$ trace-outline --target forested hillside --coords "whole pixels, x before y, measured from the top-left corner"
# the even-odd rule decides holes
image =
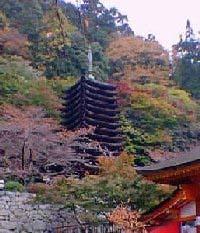
[[[6,45],[2,44],[2,53],[6,48],[6,54],[18,54],[21,47],[28,48],[28,51],[24,51],[24,56],[29,57],[33,67],[43,72],[44,75],[49,78],[56,77],[78,76],[86,70],[87,64],[87,51],[88,41],[92,44],[94,59],[94,67],[95,71],[98,75],[99,79],[103,79],[107,78],[108,68],[108,60],[103,54],[112,34],[118,31],[123,34],[131,34],[132,32],[127,23],[126,16],[121,15],[117,10],[113,8],[109,10],[97,1],[92,7],[87,1],[80,5],[80,11],[73,5],[60,0],[56,5],[56,1],[41,1],[35,0],[30,3],[26,1],[1,1],[0,5],[1,9],[1,31],[6,31],[6,35],[10,41],[9,45],[12,46],[13,40],[20,41],[21,45],[12,52],[12,48],[7,49]],[[86,28],[86,23],[90,23],[90,27]],[[14,33],[17,33],[15,40],[13,37]],[[85,18],[81,18],[83,13]],[[98,17],[96,13],[98,11]]]
[[[134,209],[145,211],[151,209],[171,191],[144,182],[135,173],[133,164],[142,166],[152,161],[163,159],[167,156],[175,156],[180,152],[185,151],[198,144],[200,139],[199,108],[199,101],[192,98],[200,95],[192,88],[193,97],[188,91],[192,86],[188,80],[180,85],[179,79],[184,72],[186,78],[190,76],[184,69],[185,60],[180,60],[176,65],[176,74],[174,79],[170,75],[169,55],[158,42],[153,39],[136,36],[128,23],[127,17],[114,8],[108,9],[97,0],[90,1],[85,0],[78,6],[62,1],[46,0],[0,0],[0,157],[0,175],[10,179],[20,180],[28,183],[34,179],[41,181],[42,177],[50,174],[54,177],[58,175],[66,178],[73,174],[73,178],[79,177],[75,169],[81,167],[81,176],[85,171],[85,163],[75,160],[73,152],[69,148],[73,144],[72,140],[85,132],[65,132],[60,123],[63,90],[72,85],[84,74],[88,73],[88,47],[91,43],[94,62],[94,75],[97,80],[114,83],[118,88],[122,130],[125,140],[124,150],[121,157],[115,160],[103,158],[99,159],[100,167],[100,174],[96,176],[87,176],[81,180],[72,179],[59,183],[52,187],[48,187],[42,184],[29,186],[30,192],[39,192],[38,201],[54,201],[59,203],[68,200],[67,204],[72,207],[79,205],[98,214],[105,211],[110,211],[123,202]],[[196,73],[198,68],[193,67],[191,72]]]
[[[110,79],[117,84],[121,98],[123,128],[127,136],[127,141],[125,149],[129,152],[138,155],[137,160],[140,164],[146,161],[145,155],[152,155],[153,159],[165,158],[166,152],[178,152],[186,150],[193,144],[197,143],[199,139],[198,126],[198,103],[191,98],[190,94],[180,88],[170,76],[168,53],[155,41],[149,41],[139,37],[124,37],[113,40],[110,44],[106,52],[109,58],[111,64],[113,64],[113,69],[110,74]]]

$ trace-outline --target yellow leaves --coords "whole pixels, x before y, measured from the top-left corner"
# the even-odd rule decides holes
[[[8,19],[7,18],[5,14],[1,11],[0,12],[0,29],[5,30],[7,30],[9,25]]]
[[[157,142],[159,138],[159,142],[167,143],[171,143],[172,141],[172,137],[173,136],[169,135],[169,133],[162,130],[160,130],[158,129],[155,134],[151,135],[147,134],[144,135],[144,138],[147,143],[151,143],[152,144],[157,143]]]
[[[134,159],[134,157],[123,152],[119,157],[105,157],[103,156],[99,158],[98,163],[99,161],[100,171],[100,175],[102,176],[109,175],[107,176],[112,176],[119,175],[120,177],[133,179],[135,176],[135,171],[133,167]]]
[[[40,31],[40,37],[42,38],[40,41],[40,47],[45,48],[40,55],[40,57],[41,55],[43,60],[53,61],[57,56],[58,54],[57,55],[58,50],[60,50],[66,45],[71,45],[71,41],[70,37],[72,33],[76,31],[76,27],[71,24],[67,18],[60,9],[55,8],[49,11],[44,15],[43,20],[43,27]]]
[[[165,99],[161,99],[155,98],[150,95],[146,93],[136,93],[132,96],[131,100],[132,104],[132,108],[136,109],[134,110],[157,111],[164,114],[174,114],[176,113],[176,109],[168,103]]]
[[[135,85],[134,89],[134,93],[131,97],[132,108],[139,110],[157,111],[163,114],[170,115],[176,117],[185,117],[189,119],[187,120],[194,120],[196,119],[197,111],[197,107],[198,107],[196,102],[192,100],[190,96],[186,91],[178,89],[174,87],[168,87],[161,85],[151,84],[149,84],[145,85]]]
[[[192,100],[192,99],[189,93],[186,92],[186,91],[174,88],[173,89],[169,89],[168,96],[168,98],[171,104],[180,110],[180,114],[184,114],[191,120],[195,120],[196,118],[198,106],[196,102]]]

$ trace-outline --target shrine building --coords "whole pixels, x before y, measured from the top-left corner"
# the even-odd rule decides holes
[[[159,162],[149,166],[137,168],[137,172],[143,176],[148,180],[152,181],[158,184],[166,184],[171,185],[177,187],[172,196],[168,199],[159,204],[155,209],[148,213],[143,216],[143,220],[149,228],[148,227],[148,232],[153,233],[200,233],[200,157],[198,153],[190,155],[186,154],[185,155]]]

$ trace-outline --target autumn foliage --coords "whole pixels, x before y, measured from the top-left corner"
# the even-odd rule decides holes
[[[119,226],[127,233],[132,233],[130,232],[139,233],[147,233],[146,229],[145,231],[145,226],[140,220],[140,216],[138,212],[136,211],[131,211],[127,208],[125,207],[119,206],[110,214],[108,216],[109,221]]]
[[[28,185],[28,191],[37,193],[37,202],[64,204],[73,210],[80,209],[84,210],[84,220],[92,221],[104,216],[104,220],[108,217],[109,221],[118,225],[128,232],[145,233],[145,227],[140,220],[140,214],[150,210],[166,198],[170,192],[152,184],[147,183],[135,173],[134,165],[144,165],[152,162],[151,158],[160,159],[176,151],[188,149],[193,144],[198,143],[199,137],[199,103],[191,98],[190,94],[178,87],[169,75],[169,55],[158,42],[133,35],[126,21],[126,16],[121,15],[116,8],[107,9],[96,0],[91,8],[90,1],[85,0],[80,8],[81,14],[93,19],[87,33],[82,31],[79,12],[75,5],[59,1],[59,6],[55,6],[51,1],[15,1],[1,0],[0,23],[0,164],[2,164],[0,175],[10,174],[21,180],[32,179],[36,176],[42,180],[51,177],[49,184],[32,184]],[[63,90],[75,83],[81,74],[85,72],[88,66],[87,61],[88,44],[90,40],[93,52],[95,79],[113,83],[117,86],[121,120],[121,127],[125,139],[124,146],[125,151],[119,157],[99,157],[97,163],[84,151],[81,156],[72,149],[81,141],[86,141],[88,147],[94,148],[98,142],[92,141],[88,143],[84,135],[93,132],[95,128],[83,129],[72,132],[61,128],[60,121]],[[89,166],[97,168],[95,175],[89,175],[85,170],[84,164],[86,157],[89,161]]]
[[[29,55],[28,48],[29,44],[28,41],[27,36],[20,33],[17,28],[10,27],[9,23],[9,19],[0,11],[0,55],[6,54],[18,56],[21,56],[25,58],[29,58],[30,53]]]
[[[125,153],[122,153],[117,159],[114,157],[105,157],[103,156],[98,159],[100,168],[100,176],[113,176],[118,175],[126,179],[134,179],[134,178],[136,175],[134,168],[133,170],[134,157],[129,155]]]
[[[168,67],[167,69],[168,61],[168,54],[162,47],[158,42],[154,41],[150,42],[141,37],[120,37],[120,38],[113,40],[110,44],[107,50],[107,54],[111,62],[114,66],[112,72],[112,78],[116,80],[123,79],[133,81],[139,83],[148,82],[152,82],[165,85],[169,85],[168,72]]]
[[[26,36],[19,33],[19,32],[17,29],[9,28],[5,30],[0,30],[0,54],[5,54],[23,56],[21,57],[27,58],[29,57],[28,46],[28,41]]]
[[[132,37],[118,37],[113,40],[107,49],[107,55],[110,60],[111,69],[110,82],[114,83],[117,87],[119,97],[118,101],[122,115],[122,124],[123,130],[127,138],[125,145],[125,150],[129,153],[133,153],[137,155],[136,162],[139,166],[148,163],[148,157],[145,155],[152,155],[154,151],[159,149],[170,151],[184,150],[184,142],[180,145],[180,138],[176,138],[176,131],[182,130],[184,124],[189,129],[193,124],[198,122],[199,108],[197,102],[191,98],[191,95],[185,91],[180,89],[170,77],[169,59],[168,54],[157,41],[150,41],[141,37]]]

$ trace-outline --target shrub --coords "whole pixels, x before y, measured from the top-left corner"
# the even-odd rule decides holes
[[[61,194],[60,186],[51,186],[41,183],[34,183],[28,185],[30,186],[27,187],[27,191],[31,193],[37,194],[36,199],[35,201],[39,203],[54,203],[58,204],[62,203],[63,205],[64,201],[63,198]]]
[[[14,191],[23,192],[24,190],[24,186],[20,183],[16,181],[8,181],[5,185],[5,189],[8,191]]]
[[[26,79],[33,79],[38,77],[38,71],[34,70],[29,64],[30,63],[23,60],[23,59],[16,56],[3,56],[5,57],[0,57],[0,74],[6,74],[10,76],[16,76],[23,77]]]
[[[48,186],[46,184],[40,183],[36,183],[34,184],[32,183],[28,185],[27,190],[29,192],[35,194],[43,194],[48,190]]]
[[[86,175],[82,180],[71,178],[60,180],[46,189],[46,186],[39,186],[39,189],[35,190],[35,185],[33,185],[34,189],[34,192],[39,191],[37,194],[37,201],[44,203],[61,203],[74,210],[77,206],[81,207],[96,216],[100,213],[110,212],[119,205],[123,203],[133,209],[137,209],[143,211],[149,210],[150,209],[159,203],[159,201],[166,197],[166,193],[161,190],[158,186],[146,183],[138,177],[133,166],[133,157],[124,153],[120,156],[116,158],[112,157],[107,158],[103,157],[99,158],[100,171],[99,175]]]
[[[53,79],[47,80],[48,84],[52,89],[59,97],[63,95],[63,92],[66,88],[75,84],[77,79],[73,77],[70,76],[64,79],[57,78]]]
[[[57,116],[58,114],[57,110],[58,110],[60,106],[60,102],[57,96],[54,92],[52,88],[46,80],[41,78],[39,79],[26,79],[22,76],[6,74],[2,74],[1,76],[0,74],[0,103],[8,103],[12,104],[16,106],[20,106],[31,105],[43,107],[46,111],[48,115],[53,116]]]

